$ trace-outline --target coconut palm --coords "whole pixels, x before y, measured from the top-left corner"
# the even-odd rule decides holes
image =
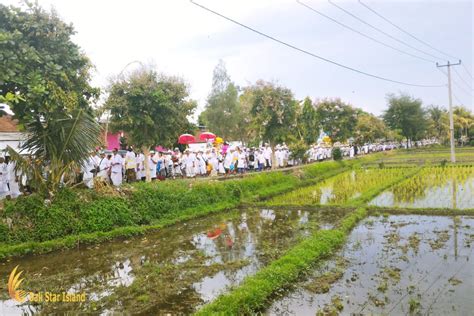
[[[83,109],[76,109],[69,114],[63,113],[51,113],[33,120],[26,124],[26,141],[21,145],[19,153],[9,146],[7,150],[12,159],[16,162],[17,170],[26,175],[31,186],[42,195],[51,198],[62,185],[71,183],[77,170],[88,157],[90,153],[99,142],[100,125],[96,121],[93,116]]]

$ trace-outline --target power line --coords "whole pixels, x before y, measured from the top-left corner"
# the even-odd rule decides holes
[[[376,75],[365,72],[342,64],[300,48],[271,36],[264,33],[246,25],[213,10],[191,0],[190,1],[191,3],[211,13],[229,21],[244,28],[262,36],[285,46],[298,51],[305,54],[324,61],[349,70],[374,78],[381,80],[400,84],[409,86],[426,87],[432,88],[437,87],[441,87],[445,85],[429,85],[415,84],[394,80]]]
[[[463,105],[465,104],[461,101],[460,100],[454,92],[452,92],[452,94],[457,101],[462,105]],[[448,74],[442,70],[443,69],[437,67],[437,69],[447,77],[448,77]],[[454,79],[453,81],[451,77],[452,82],[456,83],[454,81]],[[453,69],[455,69],[454,67]]]
[[[467,86],[469,90],[473,90],[471,86],[471,85],[468,84],[467,81],[464,80],[464,79],[454,67],[453,70],[454,70],[456,74],[463,83],[467,85],[465,86]]]
[[[371,24],[360,18],[349,11],[332,2],[331,0],[328,0],[329,3],[342,11],[356,19],[366,25],[392,39],[408,47],[424,54],[432,57],[436,59],[440,59],[438,57],[432,54],[419,49],[395,37],[390,34]],[[432,60],[430,61],[434,62],[436,61]]]
[[[472,79],[474,80],[473,76],[472,75],[464,64],[462,64],[462,66],[466,72],[471,78]]]
[[[390,20],[379,13],[360,0],[358,2],[363,6],[393,26],[404,33],[421,43],[440,53],[444,55],[452,58],[459,59],[459,58],[453,56],[438,49],[426,42],[415,36],[407,31],[403,29],[399,26],[390,21]]]
[[[323,13],[304,3],[299,0],[296,0],[297,3],[303,6],[317,14],[318,14],[323,17],[332,21],[337,24],[354,32],[373,41],[386,47],[390,48],[403,54],[405,54],[413,57],[419,59],[432,63],[433,61],[429,59],[425,58],[421,56],[415,55],[397,48],[381,41],[377,39],[363,33],[335,19]]]

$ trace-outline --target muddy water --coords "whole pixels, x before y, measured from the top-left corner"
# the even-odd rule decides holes
[[[336,314],[373,315],[471,315],[474,308],[474,264],[472,263],[474,251],[474,217],[396,216],[386,217],[369,217],[353,230],[346,245],[336,258],[318,267],[310,278],[296,285],[296,289],[276,301],[266,313],[273,315],[332,315]]]
[[[138,314],[179,313],[191,313],[199,306],[211,300],[231,286],[238,284],[245,276],[252,274],[315,229],[330,229],[343,213],[314,211],[255,209],[245,209],[182,223],[141,237],[111,242],[43,255],[23,257],[0,262],[0,315],[18,315],[39,312],[50,314],[69,312],[91,312],[95,314],[119,312]],[[9,274],[16,265],[20,265],[19,270],[23,270],[21,289],[34,292],[73,293],[86,293],[86,301],[82,303],[48,303],[36,304],[29,302],[20,305],[8,297],[6,285]]]
[[[392,207],[425,208],[444,208],[465,209],[474,208],[474,168],[470,167],[448,168],[446,173],[439,177],[434,173],[430,174],[429,171],[423,172],[413,178],[398,185],[382,193],[372,200],[369,204],[382,207]],[[453,170],[465,170],[466,174],[461,177],[457,176]]]

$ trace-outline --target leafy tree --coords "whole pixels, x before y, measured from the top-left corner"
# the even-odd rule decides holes
[[[474,116],[467,108],[459,106],[455,106],[453,110],[453,117],[455,132],[455,137],[463,143],[467,141],[470,135],[470,129],[474,124]]]
[[[260,80],[254,85],[244,88],[243,97],[249,109],[251,126],[254,130],[257,139],[268,141],[272,144],[289,140],[296,127],[297,102],[294,98],[290,89],[276,85],[272,83]]]
[[[449,135],[449,117],[447,111],[441,107],[432,105],[427,109],[428,121],[428,132],[430,136],[433,136],[441,140],[447,139]]]
[[[369,142],[373,142],[378,139],[387,138],[387,128],[385,124],[382,120],[371,114],[365,113],[360,115],[359,115],[357,119],[357,123],[355,129],[356,141],[361,144],[367,143]]]
[[[340,99],[335,99],[333,100],[327,99],[320,102],[316,106],[316,112],[320,127],[326,132],[327,132],[333,141],[344,141],[354,136],[354,132],[357,122],[357,118],[360,111],[348,104],[343,103]]]
[[[410,140],[417,140],[423,137],[427,130],[427,120],[425,116],[425,113],[422,107],[422,101],[405,94],[401,94],[398,96],[390,93],[387,97],[389,106],[383,116],[385,122],[391,129],[399,129],[408,142]]]
[[[319,135],[319,123],[317,118],[317,114],[314,106],[310,98],[307,96],[303,102],[303,106],[298,121],[298,126],[302,131],[304,142],[308,145],[316,142]]]
[[[98,143],[100,127],[93,117],[91,104],[96,100],[99,90],[91,87],[89,83],[91,66],[89,60],[71,40],[74,30],[72,26],[62,21],[54,11],[48,12],[37,5],[26,2],[23,8],[0,6],[0,101],[9,105],[19,123],[19,127],[27,132],[26,140],[20,148],[25,152],[32,153],[31,157],[25,158],[21,156],[10,147],[8,151],[17,164],[18,169],[29,176],[31,185],[45,196],[52,197],[62,184],[70,182],[68,176],[79,167]],[[0,115],[4,113],[3,107]]]
[[[226,70],[225,65],[221,60],[214,70],[213,77],[212,89],[207,101],[206,107],[199,117],[199,122],[206,126],[209,130],[226,139],[239,140],[243,140],[246,132],[244,127],[248,126],[243,122],[248,116],[239,102],[239,92],[238,88],[231,80]]]
[[[196,107],[196,102],[188,99],[189,95],[188,87],[181,78],[166,76],[151,69],[142,68],[134,72],[124,79],[118,79],[112,82],[109,88],[109,95],[105,105],[111,112],[111,129],[124,131],[128,136],[128,143],[141,147],[145,155],[148,156],[150,147],[157,144],[172,146],[180,134],[194,129],[188,118],[194,111]],[[149,177],[148,159],[145,159],[148,181]]]
[[[75,33],[73,27],[62,21],[54,11],[48,12],[37,5],[26,2],[26,10],[10,6],[0,5],[0,91],[1,101],[8,104],[21,124],[26,124],[33,120],[42,120],[50,112],[67,113],[75,112],[78,107],[90,112],[90,103],[96,100],[100,90],[89,86],[90,72],[92,66],[89,60],[71,40],[71,36]],[[63,102],[66,97],[68,102]]]

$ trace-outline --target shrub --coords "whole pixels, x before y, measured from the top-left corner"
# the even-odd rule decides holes
[[[332,149],[332,156],[335,161],[339,161],[342,160],[342,152],[340,148],[336,147]]]

